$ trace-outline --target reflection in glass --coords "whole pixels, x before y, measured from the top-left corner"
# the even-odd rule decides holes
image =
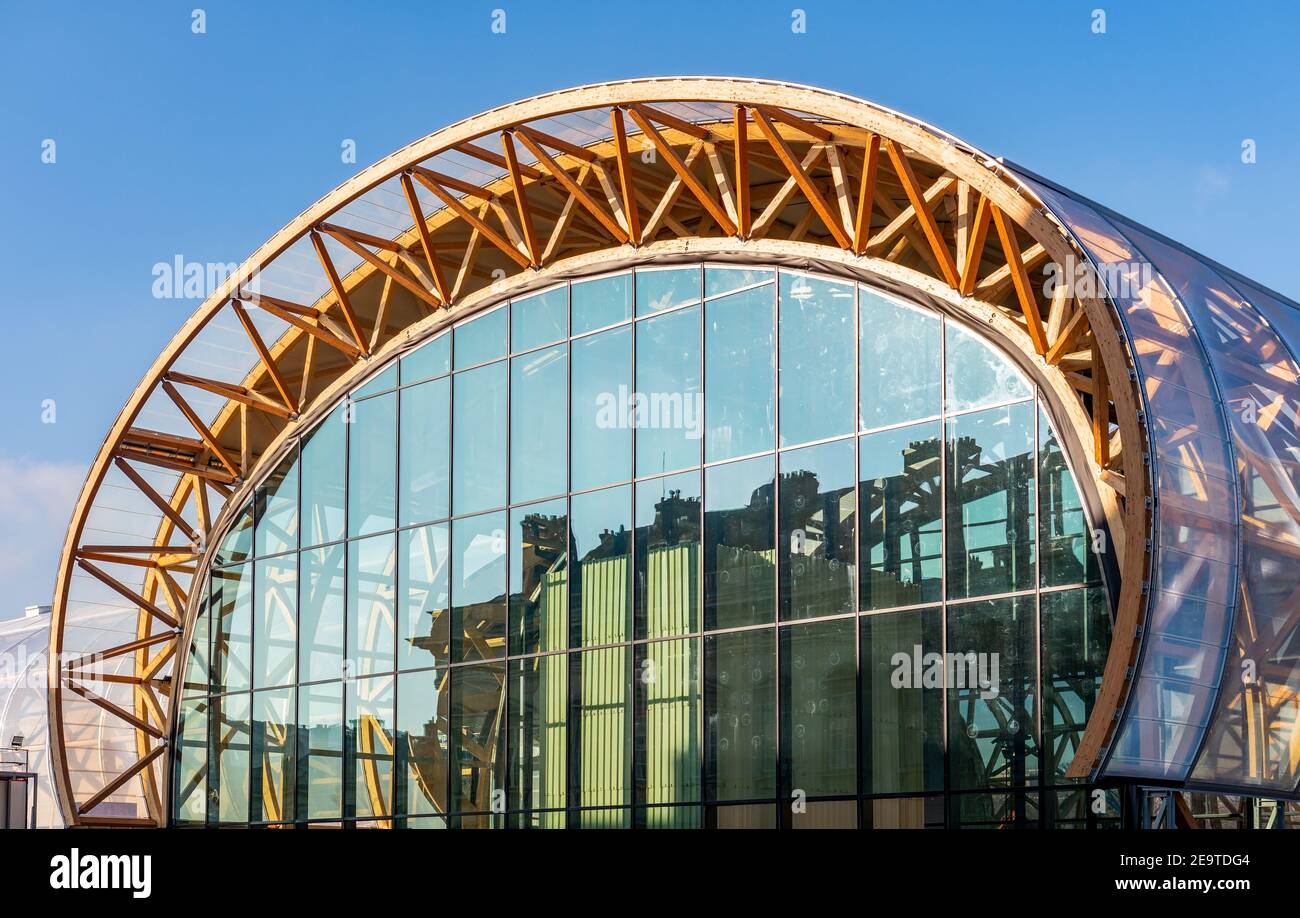
[[[568,484],[567,465],[568,351],[567,343],[511,359],[511,378],[510,443],[511,465],[510,500],[516,503],[564,493]]]
[[[1090,588],[1042,593],[1040,610],[1044,749],[1049,758],[1044,764],[1045,778],[1053,783],[1066,783],[1065,774],[1082,739],[1083,732],[1099,691],[1111,635],[1110,608],[1102,588]]]
[[[398,379],[398,365],[391,364],[372,376],[364,383],[351,393],[352,400],[360,400],[396,388]]]
[[[301,482],[302,536],[304,546],[313,546],[342,539],[345,534],[345,512],[346,440],[348,429],[345,420],[349,407],[346,402],[339,405],[306,439],[302,446]]]
[[[403,610],[398,623],[397,664],[399,669],[409,669],[448,662],[450,657],[449,570],[448,526],[443,523],[399,532],[399,577],[398,596]]]
[[[766,456],[706,469],[704,526],[705,542],[705,627],[709,630],[772,622],[774,616],[775,574],[773,456]]]
[[[513,301],[510,306],[511,350],[517,353],[560,340],[568,335],[568,309],[569,291],[567,285],[563,284],[550,290]]]
[[[217,768],[216,777],[217,791],[215,812],[210,811],[210,817],[224,824],[248,822],[249,812],[250,726],[250,699],[247,693],[214,698],[212,703],[213,725],[213,755]]]
[[[564,809],[566,797],[566,732],[568,659],[564,654],[550,654],[510,662],[509,721],[509,809],[530,811]],[[530,813],[513,819],[513,827],[563,828],[565,824],[564,812]]]
[[[863,792],[883,794],[904,793],[944,789],[944,746],[943,723],[944,684],[942,667],[936,668],[936,656],[943,653],[942,613],[938,607],[864,616],[861,620],[862,697],[861,701]]]
[[[986,341],[952,322],[946,322],[945,327],[945,367],[947,410],[950,413],[1032,397],[1032,389],[1022,374],[1003,353],[996,350]]]
[[[391,393],[355,403],[350,407],[353,413],[349,438],[348,493],[348,535],[355,537],[393,529],[395,525],[396,417],[396,393]]]
[[[704,282],[706,299],[721,296],[728,293],[774,280],[775,272],[769,268],[757,268],[742,266],[725,266],[714,265],[705,267],[705,278]]]
[[[255,503],[255,543],[257,557],[276,554],[296,548],[298,544],[298,455],[295,449],[290,451],[257,489]]]
[[[577,335],[619,323],[630,318],[632,314],[632,276],[629,272],[586,281],[574,282],[571,288],[572,335]]]
[[[789,771],[787,795],[798,792],[805,796],[856,795],[857,670],[855,621],[851,617],[781,628],[782,763]]]
[[[452,336],[450,332],[444,332],[404,356],[400,360],[400,382],[404,386],[447,374],[450,370],[450,345]]]
[[[500,506],[506,504],[507,368],[505,361],[455,375],[453,384],[454,414],[452,509],[458,515]]]
[[[570,654],[570,678],[576,692],[576,699],[569,720],[572,779],[578,783],[571,796],[575,804],[584,807],[614,807],[630,805],[632,766],[630,709],[631,701],[631,656],[629,647],[623,646]],[[622,826],[627,814],[618,810],[597,810],[581,814],[580,821],[582,828],[613,828]]]
[[[638,801],[650,804],[671,804],[701,801],[700,683],[698,638],[681,640],[657,641],[639,646],[635,676],[637,709],[636,758]],[[644,812],[644,825],[650,828],[675,827],[685,811],[678,808],[652,808]]]
[[[504,758],[499,752],[505,741],[505,701],[506,665],[503,661],[454,669],[451,676],[450,760],[453,764],[451,787],[451,812],[491,813],[495,790],[504,782]]]
[[[392,816],[393,810],[394,677],[382,676],[349,680],[346,684],[346,697],[349,749],[352,766],[352,779],[356,795],[347,815],[364,818]]]
[[[459,371],[506,355],[508,309],[503,306],[480,315],[453,329],[454,368]]]
[[[453,659],[458,662],[506,656],[506,516],[503,511],[454,521],[452,525],[452,613]]]
[[[287,685],[296,681],[297,596],[297,557],[291,555],[257,561],[255,573],[256,590],[254,597],[253,683],[256,688]]]
[[[854,612],[855,532],[856,514],[854,441],[847,439],[785,452],[780,455],[779,525],[781,612],[782,619],[815,617]]]
[[[571,460],[571,488],[576,491],[629,480],[632,474],[632,425],[630,388],[632,357],[632,328],[625,326],[572,341]]]
[[[995,594],[1033,588],[1036,576],[1035,566],[1034,405],[1028,402],[954,417],[948,421],[947,471],[947,590],[949,598]]]
[[[942,396],[942,340],[939,316],[919,308],[896,301],[860,285],[858,289],[860,316],[860,423],[863,429],[874,429],[939,416]]]
[[[404,389],[400,393],[400,413],[399,502],[402,526],[444,518],[449,515],[450,379],[443,378]]]
[[[511,509],[509,530],[510,546],[510,618],[511,652],[517,654],[564,650],[567,645],[568,541],[566,501],[562,499]]]
[[[640,482],[636,485],[636,532],[635,607],[637,636],[653,638],[695,632],[699,627],[699,558],[701,534],[701,497],[699,472],[692,472]]]
[[[295,756],[295,701],[296,691],[293,687],[254,693],[252,731],[252,802],[250,820],[254,822],[279,822],[293,819],[295,812],[296,763]]]
[[[631,486],[621,487],[575,495],[570,500],[570,549],[578,562],[570,566],[569,601],[569,646],[587,646],[623,642],[630,638],[630,614]]]
[[[220,564],[231,564],[244,561],[250,557],[254,548],[253,525],[253,508],[250,503],[239,512],[234,523],[222,541],[214,562]]]
[[[773,797],[776,793],[776,696],[774,632],[770,628],[713,635],[705,638],[706,798],[721,801]]]
[[[393,670],[395,632],[394,603],[395,554],[394,537],[391,533],[350,542],[348,548],[347,607],[347,647],[353,675],[363,676]]]
[[[173,796],[174,804],[173,811],[176,821],[201,824],[206,821],[207,801],[207,776],[210,757],[208,747],[209,726],[208,719],[209,700],[205,698],[181,701],[177,712],[178,722],[176,733],[178,747],[175,756]]]
[[[1040,585],[1044,587],[1097,581],[1099,575],[1096,557],[1091,549],[1091,538],[1082,502],[1074,478],[1067,465],[1064,454],[1045,412],[1038,412],[1039,446],[1038,464],[1040,529]]]
[[[214,571],[212,580],[214,623],[212,661],[214,687],[218,692],[246,689],[250,686],[251,644],[253,609],[253,564],[246,563]]]
[[[446,812],[449,769],[448,749],[450,701],[448,689],[449,670],[441,669],[405,673],[398,675],[397,738],[395,745],[396,807],[399,815],[426,815]]]
[[[636,475],[643,476],[699,465],[703,402],[700,363],[700,315],[698,307],[692,307],[636,324],[636,389],[633,406],[636,430]]]
[[[879,609],[938,601],[942,594],[942,460],[939,422],[932,422],[878,432],[859,438],[859,497],[862,534],[861,557],[861,608]]]
[[[344,569],[347,554],[343,543],[300,553],[300,632],[298,669],[300,681],[315,681],[340,678],[343,668],[345,618]]]
[[[779,362],[780,368],[780,442],[782,446],[808,442],[847,433],[853,430],[855,393],[854,317],[855,297],[853,285],[824,280],[804,275],[782,272],[780,276]]]
[[[701,278],[699,266],[662,269],[656,268],[636,270],[636,316],[643,316],[700,301],[701,292]]]
[[[339,818],[343,815],[344,711],[342,684],[336,682],[302,687],[299,692],[298,732],[297,747],[300,753],[296,777],[298,819]]]
[[[776,287],[762,286],[706,303],[705,375],[708,380],[705,414],[708,426],[704,461],[717,461],[772,450],[775,438],[773,305]]]

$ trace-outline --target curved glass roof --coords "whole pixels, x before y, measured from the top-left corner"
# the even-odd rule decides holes
[[[1294,356],[1300,343],[1300,307],[1121,217],[1033,176],[1021,175],[1093,261],[1124,324],[1143,396],[1153,475],[1152,565],[1148,617],[1132,688],[1113,741],[1101,764],[1102,775],[1293,794],[1300,779],[1300,721],[1298,714],[1297,610],[1300,603],[1300,437],[1300,369]]]

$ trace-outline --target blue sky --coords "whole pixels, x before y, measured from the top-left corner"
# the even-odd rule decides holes
[[[1300,11],[1294,4],[1071,0],[894,3],[748,0],[744,2],[581,2],[237,3],[224,1],[73,3],[0,1],[0,308],[5,346],[0,379],[0,619],[49,598],[61,536],[87,464],[144,369],[197,303],[151,298],[152,266],[159,261],[240,262],[279,227],[359,168],[445,124],[502,103],[566,86],[635,76],[713,74],[785,79],[851,93],[912,114],[1086,194],[1293,297],[1300,297],[1295,175],[1300,167],[1300,80],[1294,66]],[[355,138],[357,165],[341,162],[340,143]],[[1242,141],[1256,141],[1257,163],[1241,163]],[[195,6],[206,13],[206,34],[190,31]],[[506,10],[506,34],[490,30],[495,8]],[[806,11],[806,34],[790,29],[795,7]],[[56,400],[57,422],[41,422],[45,399]],[[56,163],[40,160],[44,140],[56,141]],[[1106,10],[1106,34],[1091,30],[1096,8]]]

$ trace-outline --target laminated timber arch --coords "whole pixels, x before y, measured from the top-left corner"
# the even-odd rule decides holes
[[[847,96],[782,83],[714,78],[636,80],[571,89],[504,106],[435,132],[368,168],[321,199],[268,241],[200,306],[155,361],[124,407],[92,465],[64,544],[51,619],[50,730],[59,799],[71,825],[162,825],[168,820],[166,756],[202,575],[214,542],[286,443],[374,365],[476,309],[557,277],[653,258],[773,256],[827,264],[935,303],[982,326],[1031,369],[1050,394],[1068,451],[1093,474],[1077,476],[1108,521],[1121,579],[1114,635],[1101,692],[1075,763],[1083,774],[1096,763],[1123,702],[1142,620],[1150,486],[1131,361],[1110,303],[1086,289],[1060,286],[1049,299],[1034,278],[1046,264],[1089,264],[1032,190],[986,155],[916,120]],[[78,709],[108,714],[132,739],[114,765],[72,773],[67,730]],[[135,624],[130,640],[89,636],[77,624],[82,590],[112,597]],[[108,492],[128,493],[155,523],[146,533],[105,545]],[[237,330],[246,362],[209,376],[194,355],[206,335],[221,327]],[[96,663],[127,656],[135,662],[130,676],[102,674]],[[128,792],[139,802],[134,816],[104,806]],[[163,417],[165,430],[144,422]]]

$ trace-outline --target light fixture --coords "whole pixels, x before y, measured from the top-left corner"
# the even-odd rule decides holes
[[[22,749],[24,738],[22,735],[14,735],[11,740],[11,748],[16,749]]]

